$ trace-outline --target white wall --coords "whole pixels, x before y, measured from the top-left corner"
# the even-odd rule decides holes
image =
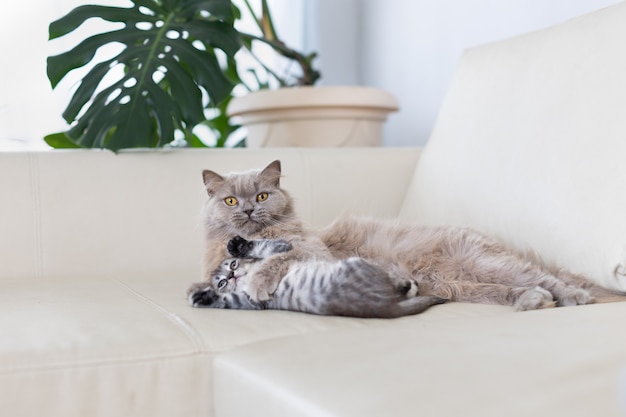
[[[318,0],[317,10],[320,15],[320,34],[317,39],[322,71],[326,84],[362,84],[384,88],[395,94],[400,103],[401,111],[390,117],[385,132],[385,142],[387,146],[420,145],[427,141],[456,64],[463,50],[469,47],[502,39],[562,22],[571,18],[619,2],[615,0]],[[359,64],[354,66],[354,58]]]
[[[315,62],[321,70],[322,76],[319,85],[358,85],[362,83],[360,74],[361,60],[361,14],[366,4],[363,0],[306,0],[307,7],[304,23],[305,36],[302,48],[307,51],[316,51],[320,54]]]

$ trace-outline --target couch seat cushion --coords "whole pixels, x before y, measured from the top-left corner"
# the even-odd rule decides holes
[[[516,313],[505,307],[483,306],[492,313],[481,317],[451,319],[442,313],[470,305],[452,304],[439,306],[421,316],[391,320],[373,328],[352,328],[266,341],[240,348],[217,357],[215,365],[215,396],[217,417],[241,415],[305,417],[322,416],[361,417],[376,416],[475,416],[486,417],[548,415],[587,417],[591,415],[614,416],[624,415],[626,395],[626,336],[622,330],[622,318],[626,312],[626,302]]]
[[[222,352],[270,340],[280,340],[301,335],[386,326],[388,321],[315,316],[301,313],[274,311],[259,311],[255,312],[190,308],[184,295],[187,287],[196,277],[175,277],[165,275],[105,277],[92,276],[45,280],[6,280],[0,281],[0,391],[0,409],[13,416],[36,416],[45,403],[48,415],[129,416],[211,416],[213,408],[212,391],[212,359]],[[444,315],[450,317],[482,316],[493,313],[491,309],[476,305],[466,309],[432,310],[432,313],[447,311]],[[424,314],[414,319],[426,322],[435,319],[436,314]]]

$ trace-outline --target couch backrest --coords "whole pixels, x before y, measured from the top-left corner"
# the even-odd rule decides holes
[[[463,56],[442,108],[435,130],[421,157],[409,194],[401,212],[401,217],[424,223],[452,223],[472,226],[494,234],[518,247],[533,247],[546,257],[592,277],[610,287],[626,291],[626,3],[616,5],[548,29],[467,51]]]
[[[312,226],[323,226],[343,212],[356,212],[375,216],[392,217],[397,214],[419,155],[419,149],[371,149],[335,149],[187,150],[152,152],[130,152],[118,154],[96,151],[59,151],[35,153],[0,153],[0,279],[30,279],[55,277],[63,275],[85,276],[165,272],[182,275],[186,281],[199,277],[202,246],[200,211],[206,196],[201,175],[202,169],[212,169],[220,173],[264,167],[275,159],[282,159],[284,177],[281,184],[295,196],[298,213]]]

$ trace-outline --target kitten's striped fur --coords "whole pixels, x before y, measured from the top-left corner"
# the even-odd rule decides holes
[[[418,283],[407,275],[401,276],[395,271],[387,272],[372,263],[357,257],[336,261],[316,260],[292,263],[287,274],[281,280],[276,290],[270,299],[265,301],[252,301],[246,292],[247,284],[255,279],[255,273],[261,265],[259,261],[280,252],[286,252],[292,249],[291,243],[278,239],[267,239],[247,241],[239,236],[229,242],[228,249],[231,254],[240,258],[227,258],[212,274],[212,285],[205,283],[198,284],[190,290],[188,296],[190,304],[195,307],[223,308],[257,310],[267,309],[290,310],[322,315],[333,315],[370,318],[392,318],[420,313],[433,305],[445,302],[442,298],[434,296],[418,296]]]

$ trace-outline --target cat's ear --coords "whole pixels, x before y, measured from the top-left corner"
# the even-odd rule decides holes
[[[281,164],[280,160],[275,160],[269,164],[266,168],[264,168],[260,175],[263,178],[267,180],[277,187],[280,185],[281,168]]]
[[[214,194],[216,189],[221,185],[222,185],[225,180],[222,176],[210,170],[204,170],[202,173],[203,179],[208,195],[211,196]]]

